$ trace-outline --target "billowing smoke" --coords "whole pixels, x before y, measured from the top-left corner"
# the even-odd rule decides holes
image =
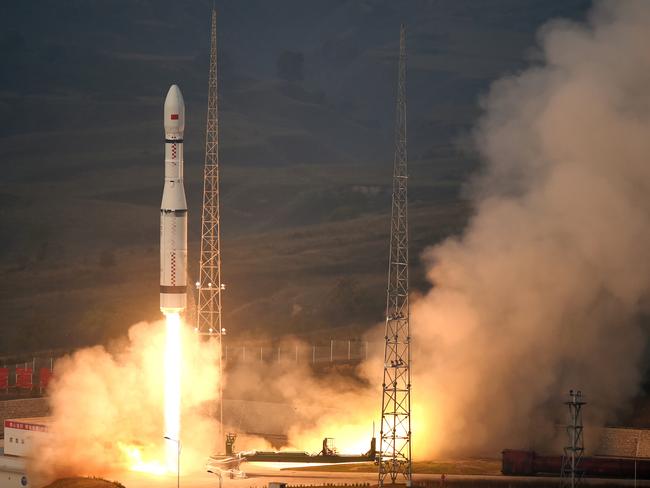
[[[127,469],[134,469],[149,472],[159,472],[165,470],[164,433],[164,380],[165,325],[163,321],[152,323],[140,323],[131,327],[127,339],[106,349],[99,346],[81,350],[56,362],[54,380],[49,389],[49,399],[52,412],[52,422],[49,428],[50,435],[43,437],[32,456],[31,471],[43,482],[67,475],[106,475]],[[182,452],[181,467],[185,472],[202,469],[209,454],[215,451],[219,430],[212,401],[218,397],[218,345],[211,341],[202,341],[185,326],[182,335],[183,358],[182,379]]]
[[[646,366],[643,357],[646,335],[643,324],[650,286],[650,2],[640,1],[598,3],[584,24],[556,20],[541,28],[539,56],[529,69],[495,82],[483,102],[484,113],[473,135],[484,167],[469,189],[475,211],[463,233],[425,251],[424,260],[432,290],[412,301],[413,368],[413,437],[415,458],[480,454],[496,455],[505,447],[557,450],[557,425],[566,420],[565,401],[571,388],[583,390],[589,404],[584,419],[591,427],[616,420],[637,392]],[[301,386],[293,403],[299,412],[290,439],[300,446],[322,434],[347,437],[347,432],[363,432],[379,414],[381,358],[375,358],[360,368],[367,385],[351,389],[337,378],[291,380]],[[587,448],[594,448],[594,436],[588,436]]]
[[[413,415],[414,456],[421,459],[436,455],[495,454],[505,447],[548,447],[562,411],[561,401],[571,387],[583,390],[589,403],[586,418],[593,425],[613,420],[637,392],[645,367],[643,359],[646,337],[642,323],[649,306],[650,275],[650,3],[642,0],[598,3],[585,24],[555,20],[540,30],[540,56],[530,69],[496,82],[483,102],[484,112],[474,135],[484,168],[470,188],[475,211],[464,232],[426,251],[424,258],[432,288],[426,295],[414,298],[411,317],[414,348]],[[100,474],[109,466],[129,466],[133,459],[120,446],[139,448],[145,459],[162,459],[162,360],[164,326],[160,324],[139,324],[130,330],[129,344],[112,354],[101,348],[86,349],[57,364],[52,392],[54,444],[42,446],[37,456],[39,471],[52,476],[70,473]],[[339,437],[341,450],[360,452],[380,411],[381,358],[362,365],[361,383],[342,375],[317,376],[294,365],[232,374],[233,396],[269,390],[291,425],[286,429],[293,447],[316,450],[322,436]],[[191,378],[192,388],[183,390],[183,465],[201,462],[216,448],[216,425],[204,408],[217,395],[216,349],[187,339],[183,378]],[[259,416],[260,423],[278,417],[267,412]]]
[[[595,423],[612,421],[638,390],[644,367],[642,355],[646,338],[641,322],[647,310],[650,287],[650,32],[650,2],[640,1],[598,3],[585,24],[554,20],[540,30],[541,59],[527,70],[496,82],[483,102],[485,111],[474,137],[485,167],[471,188],[476,211],[461,236],[449,239],[424,253],[432,290],[416,302],[411,313],[414,342],[420,350],[415,358],[416,378],[413,385],[417,404],[425,407],[430,420],[424,432],[414,432],[429,439],[430,453],[496,453],[504,447],[530,447],[552,434],[559,403],[570,388],[582,389],[589,402],[586,418]]]
[[[341,453],[354,454],[364,453],[369,450],[374,420],[378,420],[381,403],[381,391],[378,381],[368,382],[352,373],[349,369],[314,372],[308,364],[290,360],[268,364],[262,367],[257,363],[244,363],[228,371],[229,394],[247,403],[241,407],[241,415],[230,415],[228,427],[237,432],[250,431],[287,436],[285,447],[317,453],[322,447],[323,437],[335,438],[335,446]],[[264,444],[258,439],[237,438],[238,449],[263,448]]]

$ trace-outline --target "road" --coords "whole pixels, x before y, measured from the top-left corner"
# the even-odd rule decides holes
[[[247,475],[245,479],[233,479],[223,478],[222,484],[223,488],[257,488],[266,487],[270,481],[279,481],[286,482],[292,485],[322,485],[334,483],[339,484],[368,483],[372,485],[377,483],[377,473],[318,472],[300,471],[266,465],[262,463],[247,463],[241,466]],[[174,475],[157,476],[133,472],[126,472],[114,477],[128,488],[175,488],[177,480]],[[447,479],[450,485],[455,481],[465,480],[484,481],[502,481],[504,486],[513,485],[520,481],[524,481],[533,488],[537,483],[546,485],[551,484],[559,485],[560,479],[549,477],[519,477],[448,475]],[[217,488],[219,484],[219,477],[208,472],[183,475],[180,480],[181,486],[185,488]],[[604,479],[591,478],[583,481],[583,485],[597,486],[601,485],[634,486],[634,480]],[[439,474],[417,474],[413,476],[414,481],[434,480],[439,481],[441,477]],[[636,486],[650,488],[650,480],[637,480]]]
[[[255,463],[247,463],[243,468],[247,477],[242,479],[230,479],[225,476],[223,478],[223,487],[233,488],[266,487],[270,481],[285,481],[293,485],[321,485],[334,482],[341,483],[376,483],[377,474],[369,473],[339,473],[298,471],[286,469],[281,470],[277,467],[270,467]],[[172,475],[159,476],[130,471],[112,475],[115,479],[123,484],[128,488],[149,488],[153,486],[160,488],[175,488],[177,481],[176,476]],[[185,488],[214,488],[219,486],[219,477],[214,474],[205,472],[182,475],[179,483]]]

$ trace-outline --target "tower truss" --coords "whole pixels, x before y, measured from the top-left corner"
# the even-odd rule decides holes
[[[221,293],[224,287],[221,280],[219,181],[219,130],[218,111],[216,11],[213,6],[211,18],[211,40],[209,73],[204,176],[204,185],[201,227],[200,262],[199,279],[197,283],[198,296],[197,313],[197,332],[202,335],[219,336],[219,369],[222,374],[222,355],[221,351],[222,333],[222,306]],[[223,425],[223,412],[220,385],[220,420]],[[221,385],[221,377],[218,384]]]
[[[583,399],[581,390],[570,390],[569,395],[569,400],[564,404],[568,406],[569,413],[568,423],[566,429],[568,437],[568,445],[564,447],[562,462],[561,481],[561,486],[567,488],[574,488],[581,482],[583,473],[581,463],[584,451],[583,423],[582,418],[582,408],[586,403]]]
[[[410,414],[411,372],[410,368],[411,358],[409,322],[408,241],[407,164],[406,115],[406,27],[403,23],[400,28],[400,40],[397,93],[391,225],[386,315],[382,410],[380,439],[379,486],[388,483],[395,483],[398,478],[403,478],[409,487],[411,483],[411,431]]]

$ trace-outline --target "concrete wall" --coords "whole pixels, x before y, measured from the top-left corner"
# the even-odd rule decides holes
[[[42,397],[38,398],[20,399],[0,401],[0,420],[1,426],[4,426],[4,420],[14,418],[22,418],[46,416],[50,413],[46,398]],[[0,429],[0,437],[2,437],[4,429]]]
[[[600,456],[650,458],[650,430],[642,429],[616,428],[602,428],[600,433],[598,446],[594,453]]]

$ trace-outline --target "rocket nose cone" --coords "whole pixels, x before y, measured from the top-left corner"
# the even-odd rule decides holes
[[[175,84],[170,86],[167,94],[165,104],[176,104],[181,105],[184,103],[182,94],[180,88]]]
[[[164,105],[164,117],[165,133],[182,133],[184,130],[184,102],[182,94],[178,86],[174,84],[170,88],[167,94]]]

